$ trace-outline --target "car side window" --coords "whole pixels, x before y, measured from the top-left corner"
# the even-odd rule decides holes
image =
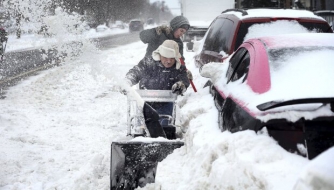
[[[246,48],[240,48],[234,55],[231,59],[229,65],[228,71],[227,72],[227,76],[226,76],[228,79],[227,83],[231,81],[235,81],[245,76],[244,80],[243,78],[243,82],[245,81],[247,76],[248,70],[250,63],[250,56]]]
[[[217,18],[212,24],[209,30],[208,34],[204,43],[203,50],[214,51],[214,47],[217,40],[217,38],[219,35],[220,28],[222,27],[225,20],[224,18]]]
[[[233,22],[230,20],[223,18],[219,18],[215,20],[215,21],[211,26],[210,28],[203,47],[204,50],[213,51],[218,53],[222,51],[229,53],[229,45],[228,45],[231,33],[233,29]]]

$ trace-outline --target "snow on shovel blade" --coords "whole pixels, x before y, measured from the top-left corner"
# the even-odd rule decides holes
[[[162,161],[166,156],[173,152],[174,149],[179,148],[185,144],[180,141],[168,141],[138,142],[132,141],[130,142],[113,142],[111,148],[111,162],[110,181],[112,190],[117,189],[134,189],[138,187],[144,187],[148,183],[154,183],[155,179],[156,171],[158,162]]]

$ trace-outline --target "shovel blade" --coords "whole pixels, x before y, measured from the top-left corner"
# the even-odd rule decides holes
[[[148,130],[150,134],[150,137],[154,138],[158,137],[162,137],[167,138],[165,133],[159,121],[159,115],[156,110],[152,108],[149,104],[145,102],[143,109],[144,119],[145,117],[145,123]]]
[[[117,189],[134,189],[138,187],[144,187],[148,183],[154,183],[156,174],[157,164],[173,152],[174,149],[179,148],[185,144],[179,141],[167,142],[168,141],[158,142],[133,142],[112,142],[111,149],[111,154],[110,181],[112,190]]]

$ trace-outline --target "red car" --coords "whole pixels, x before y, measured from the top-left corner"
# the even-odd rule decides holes
[[[301,143],[307,148],[307,156],[311,159],[328,148],[334,145],[334,90],[333,86],[334,76],[334,34],[310,33],[308,34],[294,34],[255,38],[244,42],[233,55],[222,63],[215,62],[204,65],[201,69],[201,75],[211,79],[213,85],[211,90],[217,108],[219,112],[219,125],[222,131],[227,130],[233,132],[249,129],[259,131],[266,127],[270,135],[274,137],[282,147],[293,152],[303,153]]]
[[[224,59],[224,55],[230,55],[240,46],[249,32],[250,28],[256,25],[258,25],[281,22],[285,21],[290,23],[290,30],[285,30],[279,29],[275,31],[271,31],[265,28],[260,33],[262,36],[279,34],[293,33],[300,32],[301,27],[312,32],[323,33],[334,33],[326,20],[310,11],[304,10],[280,9],[250,9],[246,10],[240,9],[230,9],[225,11],[214,20],[211,24],[203,39],[199,52],[195,57],[195,62],[198,67],[210,62],[220,62]],[[187,44],[188,49],[192,46]]]

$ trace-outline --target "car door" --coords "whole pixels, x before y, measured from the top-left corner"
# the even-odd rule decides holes
[[[250,125],[254,125],[255,120],[249,114],[238,102],[238,97],[232,97],[228,95],[223,103],[221,111],[219,113],[219,125],[222,131],[227,130],[233,132],[239,131],[245,129]],[[227,87],[237,80],[242,79],[242,82],[245,82],[247,78],[251,59],[251,55],[247,49],[243,47],[240,47],[230,60],[228,69],[226,73],[227,83]]]

